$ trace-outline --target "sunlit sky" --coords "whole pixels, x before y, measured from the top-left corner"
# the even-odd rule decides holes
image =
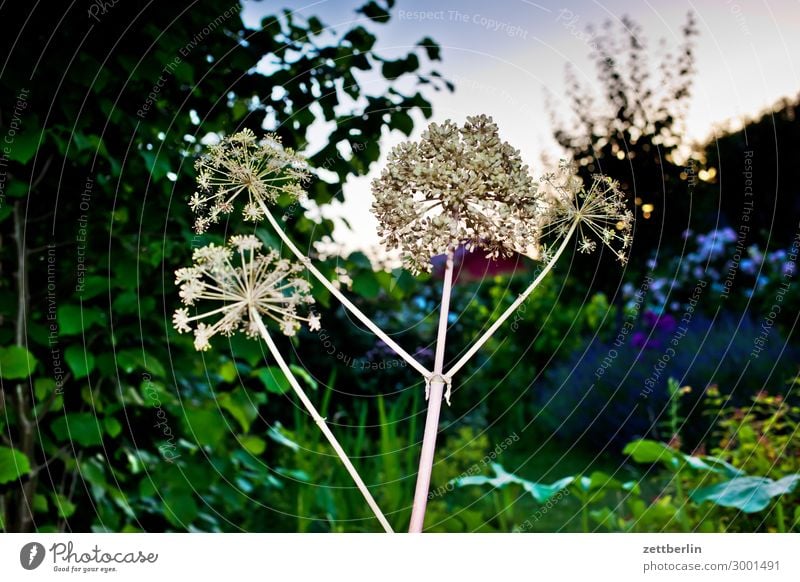
[[[455,92],[426,92],[433,105],[433,122],[451,118],[461,124],[466,116],[479,113],[491,115],[499,126],[502,138],[518,148],[536,176],[543,172],[542,156],[557,159],[562,153],[552,138],[552,122],[545,106],[546,89],[557,98],[565,94],[565,66],[569,63],[583,83],[595,83],[595,68],[589,56],[592,39],[585,28],[628,15],[640,24],[654,64],[659,63],[659,39],[674,53],[681,41],[681,28],[690,9],[697,15],[699,34],[696,40],[696,76],[686,128],[689,139],[701,141],[713,136],[715,127],[754,116],[784,96],[796,96],[800,90],[800,2],[796,0],[724,0],[614,1],[442,0],[397,0],[389,24],[371,23],[353,10],[365,2],[346,0],[325,0],[314,2],[288,0],[245,3],[245,23],[257,27],[261,16],[282,6],[303,16],[317,15],[331,30],[341,32],[361,23],[377,34],[376,50],[389,57],[402,55],[427,35],[442,45],[442,60],[434,67],[457,86]],[[372,167],[369,176],[349,180],[344,186],[345,202],[325,208],[326,218],[347,217],[352,230],[338,220],[334,238],[349,250],[377,245],[376,223],[370,213],[370,181],[380,171],[389,147],[407,138],[398,132],[384,135],[384,158]],[[370,74],[360,78],[367,92],[380,92],[380,76]],[[412,138],[418,138],[425,125],[420,118]],[[323,126],[312,130],[312,136],[325,134]]]

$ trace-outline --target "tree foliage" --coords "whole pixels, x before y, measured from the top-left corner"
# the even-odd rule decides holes
[[[623,17],[617,26],[608,20],[599,32],[590,29],[591,57],[597,69],[597,90],[582,81],[574,70],[567,68],[567,100],[572,112],[571,122],[567,123],[554,118],[554,137],[577,165],[581,177],[588,181],[593,173],[601,173],[616,179],[627,196],[631,208],[636,207],[636,223],[631,262],[634,267],[645,260],[654,248],[681,241],[679,235],[689,227],[692,192],[687,183],[690,176],[683,164],[687,153],[683,125],[694,72],[694,40],[697,30],[694,16],[690,13],[682,30],[683,42],[676,54],[666,53],[656,69],[651,65],[648,47],[640,25],[628,17]]]

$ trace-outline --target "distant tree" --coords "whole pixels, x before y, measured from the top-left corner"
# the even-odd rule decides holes
[[[647,47],[640,25],[628,17],[623,17],[617,26],[608,20],[599,34],[589,27],[591,56],[596,65],[599,92],[583,83],[568,65],[566,98],[572,110],[572,123],[560,121],[551,102],[555,138],[577,165],[580,174],[586,181],[595,173],[603,173],[618,181],[629,198],[631,208],[636,207],[636,220],[631,260],[632,268],[641,265],[656,247],[680,243],[680,233],[688,228],[692,201],[691,190],[693,168],[680,165],[687,149],[683,135],[684,120],[694,72],[693,40],[697,33],[695,18],[690,12],[682,29],[683,41],[676,55],[666,51],[657,69],[650,67]],[[601,265],[598,272],[608,271]]]
[[[794,99],[783,99],[772,108],[744,125],[741,129],[724,131],[710,139],[701,149],[705,167],[700,174],[703,185],[708,191],[707,197],[720,207],[723,221],[737,232],[741,239],[740,246],[757,242],[763,247],[768,245],[770,249],[790,247],[800,227],[800,107],[800,95]]]

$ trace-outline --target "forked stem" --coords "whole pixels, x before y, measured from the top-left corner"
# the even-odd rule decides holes
[[[548,274],[563,253],[577,228],[579,221],[575,220],[564,237],[564,239],[553,257],[534,280],[503,313],[472,345],[465,353],[448,371],[446,375],[447,380],[451,379],[494,334],[499,328],[516,310],[528,297]]]
[[[288,366],[267,330],[260,316],[256,311],[251,309],[251,318],[255,321],[261,335],[281,370],[288,380],[295,393],[320,429],[342,462],[369,506],[384,529],[388,533],[393,533],[393,530],[347,455],[342,448],[338,441],[305,393]]]
[[[382,330],[325,277],[313,264],[307,256],[303,254],[291,240],[278,223],[263,201],[261,207],[271,225],[283,242],[297,258],[327,290],[343,304],[354,316],[401,357],[412,367],[427,379],[431,377],[431,373],[421,364]]]
[[[436,443],[443,393],[446,381],[443,375],[444,356],[448,323],[449,309],[453,275],[453,253],[449,251],[447,259],[442,292],[433,374],[428,383],[428,406],[421,453],[411,517],[409,533],[420,533],[423,529]]]

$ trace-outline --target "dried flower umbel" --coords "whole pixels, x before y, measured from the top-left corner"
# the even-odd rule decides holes
[[[259,329],[254,319],[255,313],[277,322],[285,335],[293,336],[300,327],[301,322],[306,322],[312,330],[319,328],[319,317],[313,313],[305,317],[298,314],[298,307],[313,303],[309,283],[298,275],[304,267],[281,258],[275,250],[263,251],[263,243],[254,236],[231,236],[228,246],[209,245],[195,250],[193,266],[176,270],[176,284],[180,285],[179,294],[184,305],[194,307],[199,302],[216,302],[207,311],[191,314],[188,307],[178,308],[173,315],[173,326],[181,333],[194,331],[196,350],[210,349],[210,338],[217,334],[229,337],[239,330],[251,337],[259,336]]]
[[[587,190],[571,164],[561,161],[557,172],[547,174],[540,179],[543,186],[542,191],[549,199],[548,205],[553,211],[542,229],[542,237],[553,234],[558,238],[564,236],[573,224],[577,224],[579,253],[590,253],[596,251],[598,242],[608,248],[622,264],[626,264],[628,253],[632,240],[633,214],[626,204],[624,193],[620,189],[618,183],[605,176],[593,175],[591,187]]]
[[[290,336],[294,335],[302,322],[307,322],[311,331],[319,329],[319,318],[315,313],[303,318],[298,313],[298,306],[313,303],[308,282],[298,276],[303,267],[281,258],[275,250],[263,251],[263,243],[256,237],[236,235],[231,237],[227,246],[208,245],[194,251],[194,266],[176,270],[176,280],[180,287],[179,294],[184,305],[194,307],[199,302],[220,302],[220,306],[192,316],[187,307],[177,309],[173,317],[173,325],[181,333],[192,331],[192,323],[196,323],[194,329],[196,350],[206,350],[210,348],[209,338],[218,333],[229,337],[240,330],[252,337],[260,337],[265,343],[291,387],[332,447],[386,532],[393,531],[362,479],[321,415],[306,394],[279,350],[264,323],[263,317],[278,322],[283,333]]]
[[[243,215],[246,220],[258,221],[264,218],[263,209],[265,203],[273,203],[283,194],[295,199],[304,197],[303,183],[309,176],[306,161],[289,148],[282,147],[278,135],[268,135],[258,140],[252,131],[247,129],[222,139],[218,144],[210,146],[207,153],[196,162],[198,190],[191,197],[189,205],[196,215],[195,230],[199,233],[205,232],[209,225],[217,222],[222,215],[230,214],[233,210],[235,199],[245,193],[248,201],[243,205]]]
[[[253,221],[266,220],[286,246],[319,282],[351,312],[354,316],[388,345],[412,367],[424,375],[429,374],[428,370],[384,332],[341,292],[340,287],[347,280],[341,280],[339,287],[324,276],[290,239],[269,209],[282,193],[302,200],[305,196],[301,184],[309,175],[308,165],[303,158],[289,149],[281,147],[275,136],[267,136],[258,142],[252,131],[245,130],[223,139],[221,143],[209,148],[209,152],[197,162],[198,175],[197,180],[199,190],[191,199],[190,206],[198,215],[195,225],[197,231],[202,232],[219,220],[220,215],[234,211],[236,198],[241,193],[247,190],[248,198],[242,209],[245,219]]]
[[[387,247],[402,249],[407,266],[414,272],[431,270],[431,257],[449,252],[463,243],[469,250],[480,246],[490,257],[505,256],[521,249],[534,249],[538,243],[540,221],[545,210],[545,205],[517,150],[499,138],[497,126],[490,117],[481,115],[468,118],[462,129],[449,120],[441,124],[431,124],[419,142],[406,142],[396,147],[390,154],[387,167],[371,185],[375,199],[372,208],[379,222],[379,233]]]

